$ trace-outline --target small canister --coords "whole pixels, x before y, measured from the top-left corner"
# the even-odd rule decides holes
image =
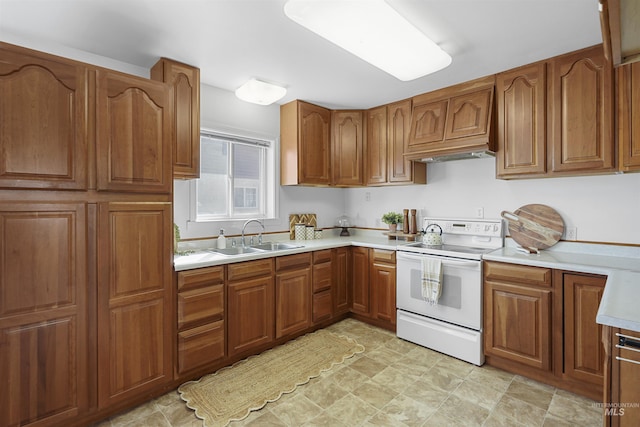
[[[307,225],[306,227],[306,231],[305,238],[308,240],[313,240],[314,238],[314,230],[315,230],[314,226],[310,225]]]
[[[306,225],[302,223],[298,223],[294,225],[294,230],[295,240],[305,240],[306,238]]]
[[[322,239],[322,229],[315,229],[314,236],[315,239]]]

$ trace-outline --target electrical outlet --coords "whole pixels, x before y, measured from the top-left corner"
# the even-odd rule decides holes
[[[570,241],[576,241],[577,239],[577,227],[567,227],[565,231],[565,240]]]
[[[370,192],[366,192],[365,195],[365,201],[369,202],[370,200],[371,202],[371,194]]]
[[[482,207],[478,207],[476,208],[475,209],[475,214],[476,218],[484,218],[484,209]]]

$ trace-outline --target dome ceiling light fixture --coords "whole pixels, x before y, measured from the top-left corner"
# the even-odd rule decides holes
[[[235,90],[235,95],[240,99],[244,101],[254,103],[260,105],[269,105],[284,97],[286,93],[286,89],[280,86],[262,81],[252,78]]]
[[[399,13],[383,0],[289,0],[284,7],[284,13],[290,19],[380,69],[402,81],[409,81],[438,71],[448,66],[452,60],[451,56],[403,17]]]

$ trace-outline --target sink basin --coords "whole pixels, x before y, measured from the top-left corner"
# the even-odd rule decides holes
[[[211,249],[211,252],[230,256],[235,255],[246,254],[250,253],[265,252],[257,248],[251,247],[243,247],[239,246],[237,247],[231,247],[223,249]]]
[[[291,249],[300,248],[304,246],[300,245],[285,243],[275,242],[268,242],[258,245],[254,245],[249,248],[253,248],[266,251],[273,251]]]

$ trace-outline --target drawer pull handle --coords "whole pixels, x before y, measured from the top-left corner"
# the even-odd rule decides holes
[[[616,360],[621,361],[628,362],[640,365],[640,362],[638,361],[633,360],[624,358],[617,356],[616,355]]]
[[[629,347],[637,349],[640,349],[640,341],[639,341],[633,337],[628,336],[617,333],[616,334],[619,338],[619,343],[618,343],[620,347]]]

